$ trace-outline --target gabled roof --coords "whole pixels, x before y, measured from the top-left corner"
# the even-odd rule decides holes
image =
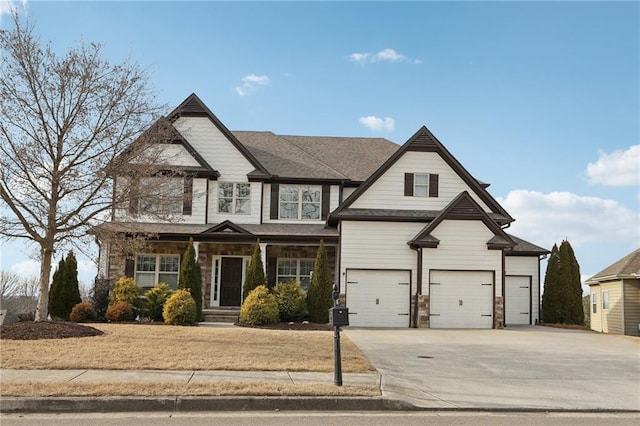
[[[219,224],[213,226],[206,230],[202,232],[203,234],[224,233],[229,233],[237,235],[239,234],[244,235],[254,235],[242,227],[234,223],[229,220],[225,220]]]
[[[433,134],[423,125],[419,130],[359,187],[343,202],[339,208],[334,211],[333,215],[347,208],[356,200],[406,153],[410,151],[431,152],[438,153],[443,160],[450,166],[473,191],[494,213],[498,213],[505,218],[504,223],[509,223],[515,220],[508,213],[484,188],[484,184],[474,178],[455,158]]]
[[[177,107],[169,114],[169,118],[172,122],[181,117],[207,117],[218,129],[255,168],[257,172],[261,173],[265,177],[270,175],[264,167],[243,144],[240,143],[237,139],[204,103],[193,93],[188,97]]]
[[[433,248],[437,246],[438,240],[430,234],[444,220],[480,220],[484,223],[486,227],[494,233],[494,237],[487,242],[489,249],[499,249],[513,247],[516,243],[495,222],[470,195],[467,191],[463,191],[446,206],[435,219],[426,226],[411,240],[407,242],[412,248],[425,247]]]
[[[636,250],[596,274],[587,280],[586,283],[590,285],[597,284],[604,281],[623,279],[640,279],[640,249],[636,249]]]
[[[524,240],[511,234],[508,234],[510,238],[514,241],[516,245],[510,248],[505,250],[505,256],[530,256],[534,255],[536,256],[545,255],[550,253],[550,251],[546,249]]]

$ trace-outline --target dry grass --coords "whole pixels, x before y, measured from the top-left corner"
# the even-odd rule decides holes
[[[204,383],[198,384],[154,383],[152,387],[147,384],[129,383],[103,383],[99,384],[73,383],[5,383],[0,389],[0,397],[62,397],[66,396],[77,397],[130,396],[368,396],[380,396],[379,388],[371,386],[345,386],[339,387],[327,384],[310,384],[304,385],[261,383]]]
[[[0,347],[1,368],[26,369],[141,369],[186,370],[304,371],[328,372],[333,371],[333,333],[326,331],[285,331],[243,328],[182,327],[135,324],[90,324],[106,333],[102,336],[49,340],[2,340]],[[355,345],[344,335],[341,340],[343,372],[359,372],[372,371],[373,367]]]

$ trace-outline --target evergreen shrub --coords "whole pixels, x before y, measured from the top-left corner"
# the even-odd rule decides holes
[[[241,308],[239,319],[241,323],[257,325],[266,324],[271,324],[279,322],[279,318],[278,303],[275,296],[271,294],[265,284],[257,287],[248,294]]]
[[[265,277],[260,246],[259,242],[255,244],[251,259],[247,268],[245,281],[243,285],[243,300],[245,300],[250,292],[259,286],[267,283]]]
[[[133,321],[134,317],[133,309],[133,305],[130,303],[121,301],[117,301],[109,306],[106,313],[106,319],[109,321]]]
[[[111,290],[109,298],[110,304],[111,305],[117,302],[125,302],[135,306],[138,301],[138,298],[140,293],[140,289],[136,281],[132,278],[123,276],[118,279]]]
[[[329,317],[329,309],[333,306],[334,302],[332,298],[333,286],[333,281],[332,274],[329,267],[327,251],[322,240],[321,240],[315,261],[313,274],[307,295],[307,303],[309,311],[309,318],[311,322],[324,324],[328,323]]]
[[[94,321],[97,319],[97,315],[92,304],[87,302],[83,302],[75,305],[72,309],[70,316],[70,320],[78,323],[90,321]]]
[[[154,287],[145,292],[146,306],[150,319],[154,321],[163,321],[163,310],[166,300],[173,294],[173,290],[165,283],[157,283]]]
[[[196,258],[195,251],[192,238],[191,237],[188,246],[182,258],[182,261],[180,267],[178,288],[188,290],[196,305],[196,319],[200,319],[202,312],[202,279],[200,266]]]
[[[304,318],[307,314],[306,295],[303,291],[299,281],[293,281],[288,283],[278,283],[274,289],[274,293],[278,305],[279,317],[281,321],[298,321]]]
[[[196,303],[188,290],[182,289],[178,289],[165,302],[163,310],[163,316],[166,324],[177,325],[181,325],[194,324],[196,320]]]

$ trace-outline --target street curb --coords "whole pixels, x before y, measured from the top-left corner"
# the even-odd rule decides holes
[[[104,397],[100,398],[68,397],[34,398],[4,397],[1,402],[0,413],[79,413],[102,412],[149,412],[153,411],[176,412],[211,411],[373,411],[391,410],[396,411],[416,410],[418,408],[403,401],[385,399],[381,397],[229,397],[209,397]]]

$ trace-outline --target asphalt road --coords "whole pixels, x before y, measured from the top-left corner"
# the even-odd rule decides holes
[[[91,414],[56,414],[0,415],[0,423],[4,426],[31,426],[36,425],[59,426],[105,426],[151,425],[155,426],[176,425],[203,426],[207,425],[252,426],[291,425],[320,426],[329,425],[350,426],[354,425],[373,426],[404,425],[408,426],[419,425],[494,426],[503,425],[534,426],[543,425],[566,426],[599,426],[605,424],[609,426],[636,426],[640,420],[640,413],[544,413],[448,412],[428,412],[343,412],[337,413],[315,412],[231,412],[197,413],[113,413]]]

